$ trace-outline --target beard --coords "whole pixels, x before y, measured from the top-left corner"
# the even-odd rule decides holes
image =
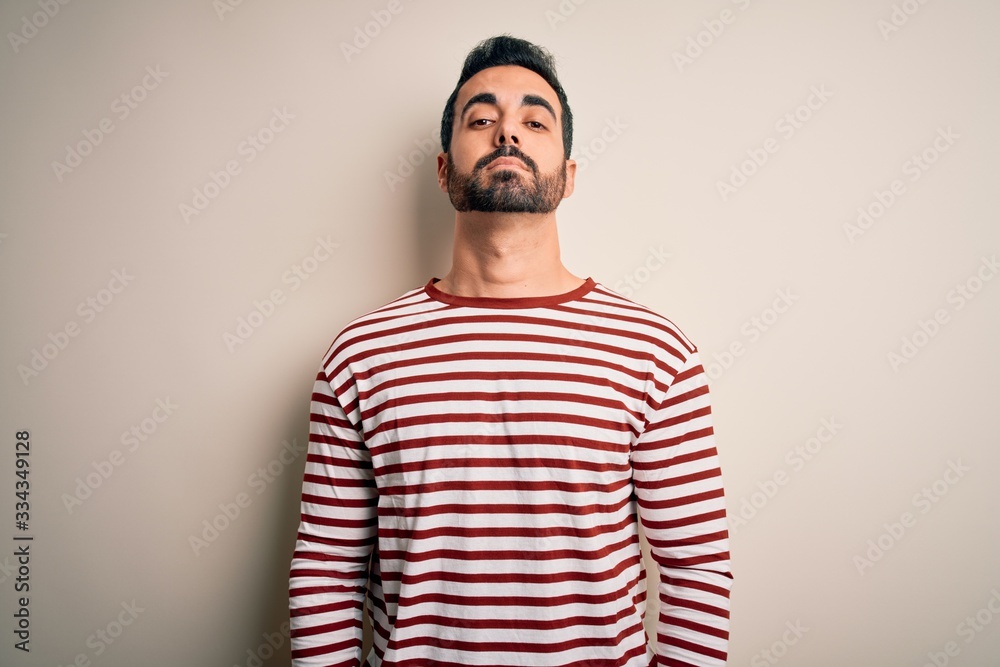
[[[548,213],[555,210],[564,194],[567,176],[566,162],[562,161],[562,167],[549,174],[540,174],[536,163],[514,146],[509,145],[500,148],[478,161],[470,173],[461,173],[456,169],[450,151],[447,155],[448,176],[447,181],[449,198],[456,211],[504,212],[509,213]],[[483,170],[497,157],[514,157],[520,159],[531,171],[533,177],[529,179],[523,171],[501,167],[489,172]],[[480,183],[485,174],[486,184]]]

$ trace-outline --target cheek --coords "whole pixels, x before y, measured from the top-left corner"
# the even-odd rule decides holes
[[[565,160],[564,154],[561,146],[557,147],[548,144],[544,145],[538,144],[525,143],[522,148],[525,153],[534,159],[540,171],[548,173],[561,168]]]
[[[454,168],[461,173],[470,173],[475,167],[477,160],[482,157],[483,153],[477,153],[466,148],[462,148],[454,153],[452,157],[454,164]]]
[[[547,157],[544,163],[540,161],[538,163],[538,169],[540,173],[549,174],[559,174],[563,167],[564,161],[561,154],[557,158],[551,157]]]

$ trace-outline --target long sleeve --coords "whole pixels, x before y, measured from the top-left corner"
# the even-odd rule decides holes
[[[660,607],[657,623],[657,666],[717,666],[726,664],[729,636],[729,599],[732,580],[724,493],[712,422],[707,379],[696,348],[685,359],[634,445],[632,456],[633,478],[640,518],[660,577],[658,592]]]
[[[376,514],[377,494],[372,472],[371,458],[362,435],[348,418],[341,400],[322,367],[316,379],[311,399],[310,432],[301,499],[301,520],[290,567],[289,592],[292,661],[293,667],[352,666],[360,664],[362,648],[363,606],[368,584],[369,563],[376,537]]]

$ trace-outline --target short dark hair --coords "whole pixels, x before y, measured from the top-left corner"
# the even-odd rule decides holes
[[[554,56],[545,49],[525,40],[506,35],[499,35],[484,40],[471,50],[466,58],[457,84],[445,106],[441,123],[441,144],[444,152],[449,153],[455,114],[454,108],[459,90],[469,79],[482,70],[497,66],[514,65],[523,67],[539,74],[555,91],[561,106],[563,139],[565,156],[569,160],[572,146],[572,115],[565,92],[557,79]]]

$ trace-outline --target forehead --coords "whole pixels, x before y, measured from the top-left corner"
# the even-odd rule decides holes
[[[531,70],[515,65],[505,65],[488,68],[480,71],[463,84],[456,98],[456,115],[460,114],[466,102],[473,96],[480,93],[494,93],[499,104],[509,103],[519,105],[524,95],[529,94],[540,96],[549,102],[559,115],[562,109],[556,92],[543,77]]]

